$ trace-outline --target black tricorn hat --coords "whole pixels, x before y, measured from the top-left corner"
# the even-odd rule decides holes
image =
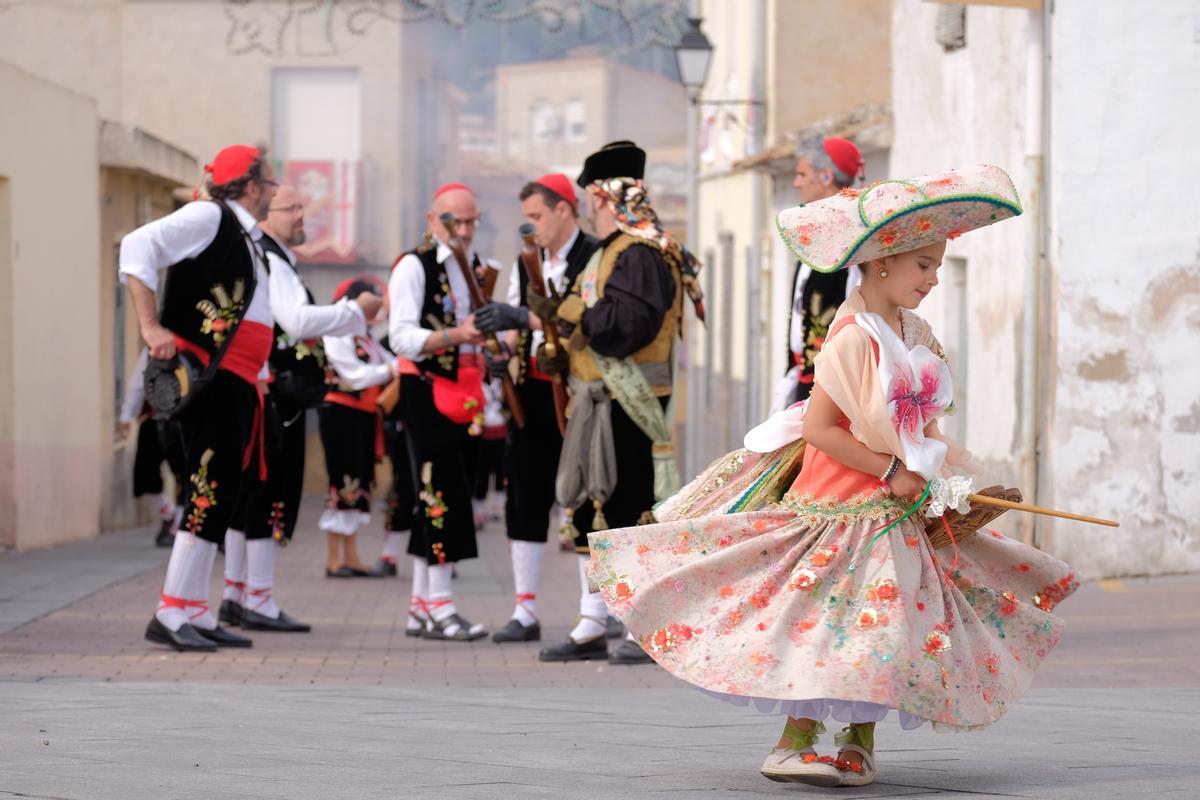
[[[616,177],[627,177],[641,180],[644,176],[646,153],[630,140],[613,141],[587,157],[582,172],[576,182],[581,187],[586,187],[596,181]]]

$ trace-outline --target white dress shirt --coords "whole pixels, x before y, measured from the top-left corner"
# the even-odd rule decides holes
[[[424,360],[428,355],[420,352],[431,335],[443,336],[439,333],[420,326],[425,294],[425,271],[418,256],[410,253],[403,257],[390,274],[388,285],[390,306],[389,329],[389,346],[398,356],[414,361]],[[466,280],[450,249],[438,240],[436,258],[445,270],[455,311],[455,324],[460,325],[471,315],[471,302]],[[459,353],[475,352],[474,345],[459,345]],[[473,262],[475,253],[468,253],[467,257]],[[444,263],[451,258],[451,264]]]
[[[562,298],[571,288],[565,285],[564,277],[568,267],[567,256],[580,234],[580,229],[576,227],[571,237],[552,256],[547,249],[542,251],[542,270],[547,292],[551,285]],[[511,305],[520,305],[520,273],[521,265],[519,258],[510,273],[510,278],[506,300]],[[532,356],[544,340],[544,333],[540,328],[532,331],[532,337],[529,351]]]
[[[277,242],[288,258],[282,259],[272,251],[265,251],[270,268],[269,289],[270,310],[274,320],[293,342],[325,336],[366,335],[367,329],[364,314],[359,304],[346,296],[332,305],[317,305],[310,302],[305,286],[294,269],[295,255],[283,242]]]
[[[357,343],[354,335],[324,336],[323,341],[326,357],[338,376],[339,382],[352,390],[357,391],[386,383],[394,376],[390,366],[391,358],[375,340],[368,337],[361,339],[370,362],[363,362],[357,355]]]
[[[158,272],[202,252],[216,239],[221,219],[221,211],[215,202],[198,201],[189,203],[172,213],[138,228],[123,237],[119,253],[119,272],[122,283],[126,283],[129,276],[134,277],[153,291],[158,288]],[[237,202],[232,200],[227,202],[243,229],[249,234],[251,242],[247,242],[256,274],[256,287],[250,298],[244,320],[274,327],[268,295],[268,280],[263,258],[255,243],[262,235],[252,214]]]

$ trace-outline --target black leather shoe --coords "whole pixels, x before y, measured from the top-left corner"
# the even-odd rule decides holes
[[[618,619],[611,615],[608,615],[605,622],[607,639],[618,639],[624,637],[626,633],[625,627]]]
[[[608,663],[615,665],[632,665],[654,663],[653,659],[636,643],[626,639],[612,655],[608,656]]]
[[[544,648],[539,652],[539,661],[546,662],[556,662],[579,661],[597,659],[604,659],[608,656],[605,637],[598,637],[582,643],[577,643],[568,638],[564,643],[556,646]]]
[[[172,520],[163,520],[158,533],[155,538],[155,544],[159,547],[169,547],[173,545],[174,539],[174,535],[171,530],[172,526]]]
[[[229,599],[224,599],[220,605],[218,618],[220,623],[232,626],[239,626],[242,624],[243,612],[244,610],[241,604]]]
[[[355,570],[347,566],[343,565],[336,570],[332,570],[326,569],[325,574],[326,578],[352,578],[357,576]]]
[[[192,626],[186,623],[177,631],[171,631],[154,616],[145,631],[145,639],[151,642],[167,645],[181,652],[191,651],[198,652],[211,652],[217,650],[217,645],[203,636]]]
[[[369,571],[370,577],[397,577],[397,564],[393,561],[382,559]]]
[[[495,643],[541,641],[540,623],[535,622],[527,627],[514,618],[509,620],[503,628],[494,633],[492,638]]]
[[[244,648],[250,648],[252,645],[252,640],[234,634],[219,626],[211,630],[196,627],[195,630],[203,637],[213,642],[219,647]]]
[[[281,610],[278,618],[271,618],[245,608],[242,615],[241,625],[244,630],[268,631],[277,632],[291,632],[298,633],[311,631],[311,626],[292,618]]]

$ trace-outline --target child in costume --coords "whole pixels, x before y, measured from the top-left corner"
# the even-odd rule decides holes
[[[788,717],[782,736],[761,768],[766,778],[825,786],[862,786],[875,780],[874,725],[895,708],[905,730],[929,721],[939,728],[976,729],[994,722],[1027,690],[1038,665],[1060,638],[1063,623],[1049,612],[1078,585],[1068,565],[990,530],[935,552],[925,535],[922,505],[933,492],[933,515],[962,502],[969,454],[940,434],[937,421],[952,405],[953,387],[943,351],[926,322],[912,312],[935,285],[948,238],[1022,213],[1016,190],[1003,170],[986,166],[904,181],[886,181],[781,213],[779,231],[796,256],[820,272],[862,263],[864,280],[839,309],[815,367],[815,388],[809,400],[775,415],[746,436],[746,448],[719,459],[687,487],[655,509],[657,524],[593,533],[591,574],[608,604],[664,669],[718,697]],[[827,716],[844,724],[836,757],[818,756],[814,748]]]

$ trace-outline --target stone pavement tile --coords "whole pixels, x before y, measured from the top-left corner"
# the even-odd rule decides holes
[[[57,609],[70,602],[152,568],[166,565],[168,550],[152,546],[154,530],[147,528],[103,535],[87,541],[45,550],[23,553],[7,552],[0,555],[0,633],[8,631]]]
[[[0,728],[0,792],[83,800],[178,797],[361,798],[494,798],[569,796],[590,798],[727,796],[946,797],[1119,798],[1145,795],[1190,797],[1200,771],[1193,762],[1200,690],[1148,693],[1141,690],[1036,690],[994,727],[977,734],[949,735],[923,728],[905,733],[890,719],[879,727],[881,783],[859,790],[822,791],[772,784],[756,772],[780,725],[777,717],[734,708],[688,690],[544,690],[397,689],[374,687],[250,686],[54,681],[38,683],[0,682],[0,707],[6,708],[6,725]]]
[[[559,551],[554,540],[547,545],[540,610],[544,621],[544,642],[499,646],[486,639],[471,643],[446,643],[405,637],[410,564],[403,564],[400,579],[326,579],[323,574],[324,542],[314,529],[321,504],[310,498],[303,507],[297,539],[280,554],[276,595],[284,610],[314,625],[311,635],[249,633],[256,645],[248,651],[224,650],[212,655],[178,654],[142,640],[162,579],[161,565],[82,598],[65,597],[65,607],[0,636],[0,677],[90,677],[121,681],[160,680],[243,682],[281,681],[314,685],[388,685],[417,683],[439,686],[513,687],[517,686],[580,687],[595,685],[642,687],[672,685],[675,681],[656,667],[609,668],[607,664],[539,664],[535,658],[541,646],[564,639],[576,612],[578,600],[577,555]],[[460,576],[454,584],[458,606],[468,618],[497,627],[506,621],[513,605],[507,540],[499,523],[493,520],[479,536],[481,558],[459,564]],[[383,543],[381,533],[362,533],[359,551],[370,561]],[[222,584],[220,558],[210,596],[215,603]]]
[[[574,616],[578,595],[576,556],[548,544],[539,604],[545,632],[542,642],[499,646],[485,639],[470,644],[423,641],[404,636],[409,579],[331,580],[323,577],[324,542],[314,529],[321,504],[309,498],[303,505],[298,539],[281,553],[277,596],[285,609],[316,626],[309,635],[254,633],[255,646],[248,651],[228,650],[209,655],[178,654],[142,640],[160,586],[163,551],[153,548],[146,533],[120,540],[105,536],[96,541],[60,548],[63,564],[96,563],[99,574],[116,575],[108,560],[131,562],[127,548],[137,547],[147,563],[161,564],[100,589],[63,587],[56,577],[59,563],[40,554],[8,554],[0,559],[0,574],[56,586],[63,607],[0,635],[0,678],[80,677],[117,681],[179,681],[236,683],[286,683],[316,686],[423,686],[453,688],[672,688],[678,683],[657,666],[613,667],[605,663],[541,664],[535,658],[540,647],[563,639]],[[1194,669],[1200,647],[1200,575],[1089,583],[1058,609],[1068,624],[1064,640],[1036,675],[1036,687],[1182,687],[1198,685]],[[462,563],[455,588],[462,611],[471,619],[499,626],[511,611],[508,547],[500,524],[492,521],[479,536],[481,558]],[[363,533],[360,550],[369,561],[383,542],[381,533]],[[214,576],[212,599],[219,597],[221,575]]]

